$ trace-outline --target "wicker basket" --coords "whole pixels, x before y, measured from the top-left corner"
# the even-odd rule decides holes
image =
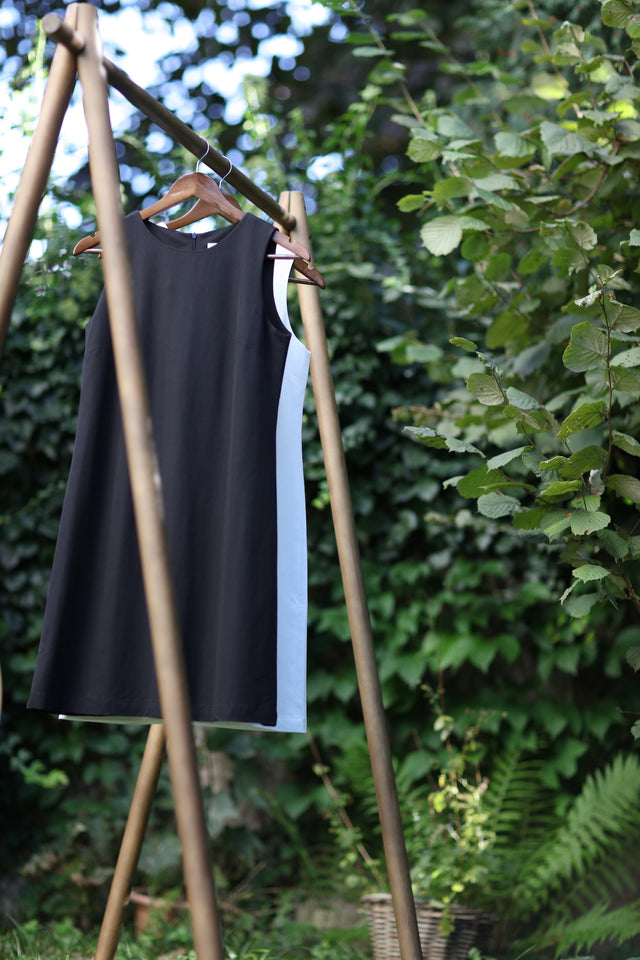
[[[453,914],[454,929],[449,935],[443,935],[440,930],[443,909],[426,901],[417,900],[416,907],[419,934],[424,960],[467,960],[469,949],[475,945],[481,950],[486,949],[495,923],[494,918],[479,910],[453,905],[449,908]],[[395,919],[391,897],[387,894],[373,894],[361,898],[368,919],[374,960],[400,960],[400,952]]]

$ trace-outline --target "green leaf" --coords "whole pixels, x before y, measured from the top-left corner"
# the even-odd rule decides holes
[[[629,543],[628,539],[615,532],[605,529],[599,532],[598,537],[604,548],[614,559],[621,559],[629,554]]]
[[[468,452],[477,454],[483,456],[481,450],[471,443],[454,437],[446,437],[445,440],[446,446],[451,452],[460,453],[464,453]]]
[[[423,194],[410,194],[401,198],[397,203],[398,209],[402,212],[412,212],[422,207],[425,202],[425,198]]]
[[[444,215],[428,222],[421,228],[420,235],[424,246],[434,255],[445,255],[453,251],[459,244],[462,238],[462,227],[458,218],[453,215]]]
[[[513,387],[508,387],[506,393],[508,402],[520,410],[529,410],[540,409],[541,405],[536,399],[525,393]]]
[[[545,121],[541,125],[540,130],[542,140],[550,156],[562,155],[567,156],[572,156],[579,153],[586,153],[590,156],[593,152],[594,146],[591,142],[567,129],[561,125]]]
[[[420,440],[424,445],[438,449],[446,449],[446,444],[445,438],[439,435],[436,431],[429,427],[420,427],[406,426],[402,431]]]
[[[517,133],[505,132],[499,132],[494,137],[494,141],[497,151],[501,156],[525,160],[533,156],[535,152],[535,146]]]
[[[522,510],[514,516],[513,522],[514,528],[522,530],[535,530],[541,528],[542,519],[548,511],[541,507],[533,507],[533,508]]]
[[[615,474],[617,475],[610,475],[606,480],[605,484],[607,488],[613,490],[625,499],[629,500],[635,503],[640,503],[640,480],[628,475]]]
[[[466,498],[476,498],[487,492],[490,487],[504,482],[509,483],[508,477],[502,471],[494,469],[490,471],[485,463],[481,467],[477,468],[459,480],[457,484],[457,490],[460,495]]]
[[[517,499],[495,491],[480,496],[477,501],[478,511],[483,515],[494,519],[513,514],[520,508],[520,503]]]
[[[640,325],[640,310],[631,306],[613,301],[609,307],[609,319],[612,329],[624,332],[631,332],[637,330]],[[640,230],[633,231],[640,235]]]
[[[622,367],[626,368],[635,367],[640,364],[640,347],[634,347],[617,354],[611,358],[611,365],[615,367]]]
[[[540,527],[550,540],[556,539],[570,526],[571,520],[571,512],[563,510],[554,510],[546,511],[541,519]]]
[[[551,483],[545,488],[540,491],[540,496],[546,500],[553,498],[565,498],[574,492],[580,490],[581,484],[579,480],[571,480],[569,481],[556,481]]]
[[[417,163],[429,162],[439,157],[442,151],[441,145],[435,137],[431,139],[426,139],[422,137],[413,136],[407,148],[407,154],[411,160]]]
[[[487,462],[487,466],[489,470],[501,468],[522,455],[522,453],[531,449],[530,445],[525,445],[506,451],[491,458]]]
[[[588,615],[592,608],[600,599],[600,594],[586,594],[579,596],[574,596],[565,603],[564,607],[571,616],[575,618],[580,618]]]
[[[600,423],[605,415],[606,411],[606,403],[603,401],[590,401],[582,404],[567,417],[561,424],[558,434],[558,438],[562,440],[584,429],[589,429]]]
[[[352,52],[355,56],[366,57],[377,57],[389,55],[390,51],[382,50],[376,46],[359,46],[354,48]]]
[[[463,177],[451,176],[437,182],[432,190],[432,194],[434,198],[440,201],[466,196],[468,195],[471,187],[470,181]]]
[[[606,578],[609,574],[609,570],[599,565],[591,564],[585,564],[573,569],[572,574],[574,578],[581,582],[597,581]]]
[[[505,400],[501,389],[495,378],[489,374],[481,373],[472,373],[466,381],[466,385],[469,392],[484,405],[490,406],[502,404]]]
[[[500,280],[508,275],[511,265],[511,256],[505,252],[500,252],[488,258],[484,274],[486,279],[492,282]],[[518,320],[521,324],[521,320],[515,315],[509,315]]]
[[[608,353],[608,343],[605,334],[588,321],[584,321],[575,325],[571,330],[570,341],[563,354],[563,362],[565,366],[575,372],[583,372],[605,366]]]
[[[634,437],[616,430],[614,430],[612,434],[613,444],[626,453],[633,456],[640,456],[640,444]]]
[[[523,256],[518,265],[518,273],[521,275],[527,275],[533,273],[539,269],[542,264],[546,262],[549,258],[548,250],[545,245],[540,245],[530,250]]]
[[[448,340],[452,345],[460,347],[467,352],[476,352],[478,348],[475,343],[465,338],[461,337],[455,337]]]
[[[617,28],[620,27],[626,27],[628,22],[638,14],[635,8],[622,0],[604,0],[601,13],[603,23],[608,26]]]
[[[591,512],[586,510],[572,509],[570,512],[570,522],[571,532],[576,536],[581,536],[601,530],[607,527],[611,519],[609,515],[600,511]]]
[[[627,661],[634,671],[640,670],[640,646],[632,646],[627,650],[626,655],[626,659]]]

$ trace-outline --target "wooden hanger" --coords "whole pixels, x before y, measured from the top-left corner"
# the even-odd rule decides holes
[[[222,191],[218,183],[209,176],[198,172],[193,172],[179,177],[171,186],[165,195],[155,203],[140,211],[140,216],[146,220],[165,210],[196,196],[197,201],[190,211],[165,225],[170,229],[177,229],[209,216],[219,215],[234,224],[244,217],[244,213],[236,201]],[[310,252],[304,245],[291,239],[280,231],[275,231],[273,235],[274,241],[292,254],[295,269],[312,283],[322,288],[326,286],[322,275],[309,264]],[[94,235],[84,237],[74,247],[73,254],[77,255],[83,252],[100,252],[100,235],[97,231]]]

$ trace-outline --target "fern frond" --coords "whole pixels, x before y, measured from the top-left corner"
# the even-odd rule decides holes
[[[587,778],[580,794],[575,800],[564,822],[547,841],[525,871],[519,882],[516,898],[534,910],[551,903],[556,914],[568,907],[588,911],[606,898],[607,890],[617,889],[628,894],[631,881],[629,857],[624,853],[640,843],[640,764],[635,755],[617,757],[603,770]]]
[[[640,930],[640,900],[615,909],[604,903],[595,904],[587,913],[568,921],[558,921],[539,931],[538,935],[546,942],[554,944],[557,956],[568,951],[592,950],[597,943],[622,944],[637,937]]]

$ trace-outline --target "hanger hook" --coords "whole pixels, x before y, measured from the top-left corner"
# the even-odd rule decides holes
[[[197,159],[196,168],[195,172],[197,173],[199,170],[200,163],[203,161],[209,152],[210,148],[209,142],[201,138],[206,145],[206,149],[200,158]]]
[[[226,160],[229,165],[227,172],[219,179],[219,185],[221,186],[233,170],[233,163],[226,155],[220,154]],[[203,138],[201,138],[206,145],[205,151],[200,158],[197,159],[196,168],[196,172],[198,172],[200,164],[206,157],[210,150],[210,143]]]
[[[219,185],[221,186],[231,173],[233,169],[233,164],[230,160],[226,155],[222,155],[229,165],[228,169],[224,176],[219,180]]]

